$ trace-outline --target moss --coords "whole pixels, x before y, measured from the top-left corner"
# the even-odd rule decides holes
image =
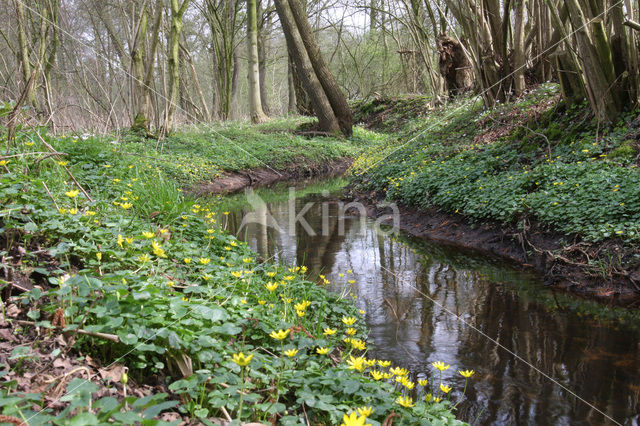
[[[613,150],[609,153],[608,157],[612,159],[633,161],[640,153],[639,147],[636,141],[632,140],[624,140],[622,144]]]

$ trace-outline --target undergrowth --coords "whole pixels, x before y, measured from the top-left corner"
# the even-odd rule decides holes
[[[476,222],[490,220],[509,225],[520,225],[526,220],[535,220],[552,231],[579,236],[586,241],[595,242],[616,238],[634,247],[640,240],[640,175],[637,168],[640,151],[637,135],[630,134],[632,121],[639,111],[630,112],[610,127],[599,126],[590,116],[585,106],[566,107],[558,98],[556,85],[549,84],[540,86],[519,101],[486,112],[479,99],[461,99],[405,126],[399,137],[364,153],[350,170],[361,188],[385,192],[387,197],[422,207],[436,207],[448,212],[461,214]]]
[[[362,424],[382,424],[392,412],[400,416],[394,424],[456,423],[448,395],[450,388],[435,375],[429,382],[412,383],[404,370],[366,357],[367,327],[352,301],[328,292],[310,279],[302,265],[280,265],[259,261],[249,247],[224,231],[225,211],[218,211],[216,201],[196,200],[182,192],[181,185],[210,176],[215,171],[258,166],[262,161],[274,167],[284,167],[287,161],[318,161],[355,154],[366,141],[309,140],[287,135],[266,135],[242,125],[229,125],[210,133],[180,133],[159,143],[136,139],[92,137],[51,137],[43,129],[20,130],[9,148],[5,138],[0,148],[9,155],[0,162],[0,254],[6,277],[26,276],[35,287],[26,293],[11,291],[11,280],[0,281],[4,288],[2,325],[21,340],[7,360],[1,384],[0,413],[31,424],[171,423],[158,417],[163,410],[178,413],[180,418],[210,424],[217,418],[289,424]],[[40,368],[38,349],[52,347],[51,358],[79,362],[127,368],[115,381],[105,382],[95,375],[80,378],[67,371],[42,388],[32,389],[23,372]],[[145,396],[125,396],[127,388],[144,384],[157,391]],[[63,155],[49,157],[44,140]],[[242,155],[229,139],[253,156]]]

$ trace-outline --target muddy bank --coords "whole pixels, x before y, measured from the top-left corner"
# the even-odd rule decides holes
[[[436,242],[454,246],[461,249],[478,251],[533,270],[542,275],[546,286],[570,291],[578,295],[621,306],[640,307],[640,265],[636,259],[633,265],[634,252],[615,242],[589,244],[582,242],[576,237],[550,233],[535,223],[525,223],[521,228],[504,226],[496,223],[470,224],[466,218],[460,215],[450,214],[434,209],[423,210],[399,204],[401,229],[413,236],[427,238]],[[374,192],[364,193],[351,189],[344,195],[348,200],[360,202],[366,206],[368,216],[375,219],[393,212],[389,207],[378,207],[384,197]]]
[[[238,172],[226,172],[218,178],[213,181],[200,183],[194,191],[196,195],[217,194],[228,194],[237,192],[247,187],[265,186],[278,182],[294,182],[300,180],[319,177],[330,177],[344,174],[353,162],[352,158],[344,158],[336,160],[320,163],[295,163],[285,169],[262,168],[242,171]]]

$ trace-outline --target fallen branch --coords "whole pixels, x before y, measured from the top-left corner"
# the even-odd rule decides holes
[[[638,23],[632,20],[626,20],[623,24],[637,31],[640,31],[640,23]]]
[[[119,343],[120,341],[118,336],[113,334],[104,333],[87,331],[82,329],[76,329],[77,334],[87,335],[88,336],[95,337]],[[17,320],[11,320],[11,321],[21,325],[29,325],[34,326],[37,324],[33,321]],[[63,330],[59,327],[56,327],[57,330]]]

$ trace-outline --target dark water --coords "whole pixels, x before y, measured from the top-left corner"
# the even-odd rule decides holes
[[[431,361],[443,361],[453,367],[444,373],[446,378],[456,381],[454,391],[460,397],[464,382],[456,373],[460,368],[476,370],[457,413],[462,420],[477,424],[528,424],[571,425],[616,424],[537,371],[543,372],[621,424],[636,425],[640,423],[640,335],[636,329],[638,318],[634,312],[620,311],[544,289],[539,278],[496,260],[400,235],[391,236],[378,232],[372,221],[349,216],[340,224],[338,203],[318,194],[296,199],[293,204],[297,214],[309,203],[314,203],[303,216],[317,235],[311,235],[302,223],[291,226],[289,214],[291,203],[285,200],[287,188],[259,194],[280,200],[258,204],[228,207],[227,227],[264,256],[286,264],[308,265],[312,277],[323,273],[330,282],[330,290],[356,296],[355,303],[366,312],[371,348],[369,356],[392,361],[407,368],[417,377],[432,370]],[[248,213],[251,224],[237,230]],[[272,217],[281,229],[268,226]]]

